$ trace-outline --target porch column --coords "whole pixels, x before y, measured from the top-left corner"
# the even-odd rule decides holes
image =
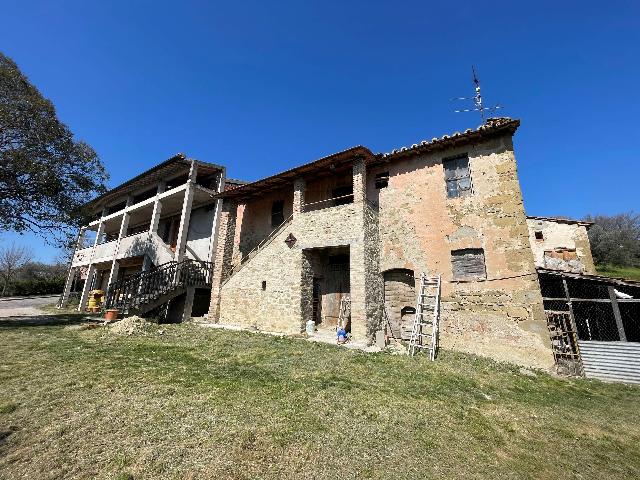
[[[350,245],[350,267],[351,329],[354,340],[367,342],[372,339],[376,329],[380,327],[383,283],[379,272],[379,246],[377,216],[366,201],[366,166],[363,158],[357,158],[353,165],[353,184],[354,204],[357,208],[358,215],[353,218],[353,231],[357,233],[354,240]]]
[[[92,258],[96,247],[100,243],[100,239],[104,233],[105,227],[104,222],[101,220],[98,226],[98,228],[96,232],[96,237],[94,241],[92,253]]]
[[[184,258],[189,227],[191,211],[195,189],[195,183],[197,172],[197,167],[196,163],[192,161],[182,207],[181,217],[179,227],[175,253],[174,254],[174,258],[177,262],[181,262]]]
[[[70,267],[65,285],[64,290],[59,303],[58,308],[65,308],[68,304],[69,297],[71,288],[76,274],[76,268]]]
[[[74,250],[71,256],[70,266],[69,268],[64,290],[58,303],[58,308],[62,308],[66,307],[68,303],[68,299],[73,282],[76,273],[76,269],[72,266],[76,251],[83,248],[85,237],[87,227],[81,227],[79,231],[77,239]]]
[[[108,279],[107,286],[107,291],[104,295],[108,295],[108,291],[109,287],[117,278],[119,270],[119,264],[117,259],[119,251],[120,244],[123,237],[125,237],[127,232],[130,218],[130,213],[124,211],[119,232],[117,241],[116,242],[115,250],[113,255],[113,259]],[[130,196],[127,201],[127,206],[130,206],[131,200]]]
[[[212,277],[211,298],[208,318],[214,322],[218,323],[220,315],[221,286],[231,267],[231,260],[233,253],[235,233],[236,228],[237,204],[232,200],[223,200],[219,221],[218,231],[217,235],[218,239],[214,246],[215,250],[211,254],[214,263]]]
[[[88,295],[91,289],[95,274],[96,269],[94,265],[90,264],[88,267],[87,276],[82,292],[78,308],[78,311],[83,312],[86,308],[87,303],[88,299]]]
[[[365,163],[364,158],[360,157],[354,161],[353,167],[353,189],[354,203],[362,203],[366,201],[366,167]]]
[[[296,178],[294,181],[293,209],[292,209],[294,217],[304,212],[305,195],[306,183],[304,178]]]
[[[101,216],[100,221],[96,235],[93,245],[90,257],[90,262],[88,266],[87,278],[82,292],[78,307],[78,311],[82,312],[85,310],[88,298],[88,293],[90,290],[90,284],[92,281],[93,274],[95,273],[95,268],[93,264],[94,255],[95,255],[96,248],[100,241],[100,239],[104,232],[104,223]]]
[[[215,260],[215,251],[217,246],[220,221],[220,212],[222,208],[223,200],[222,198],[218,198],[215,203],[214,216],[210,241],[209,253],[207,259],[208,261],[213,263]],[[218,179],[218,183],[215,191],[219,194],[224,190],[224,187],[226,175],[226,171],[223,167],[220,171]]]
[[[85,241],[87,227],[81,227],[79,232],[75,246],[75,249],[82,249],[84,244],[84,239]]]
[[[164,193],[166,186],[166,182],[160,182],[158,185],[156,196],[154,203],[152,215],[150,223],[150,227],[149,231],[152,233],[157,233],[162,207],[162,203],[159,198],[160,194]]]

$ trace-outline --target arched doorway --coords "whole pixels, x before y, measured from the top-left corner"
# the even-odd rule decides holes
[[[384,291],[385,307],[388,320],[387,330],[389,335],[396,339],[403,339],[407,340],[410,338],[413,319],[414,319],[416,298],[414,271],[407,269],[393,269],[383,272],[384,284]]]

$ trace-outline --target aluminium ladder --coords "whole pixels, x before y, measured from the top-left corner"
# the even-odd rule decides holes
[[[428,349],[429,356],[430,360],[434,361],[438,346],[440,311],[441,279],[440,275],[433,277],[428,277],[423,271],[420,278],[420,284],[417,296],[415,317],[412,332],[410,339],[408,351],[409,356],[415,355],[417,349]]]

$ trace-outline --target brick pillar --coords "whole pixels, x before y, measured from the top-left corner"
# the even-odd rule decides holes
[[[298,178],[294,180],[293,214],[295,216],[303,213],[304,209],[305,197],[306,181],[302,178]]]
[[[361,203],[365,202],[366,198],[366,168],[364,158],[360,157],[355,160],[353,166],[353,187],[354,203]]]
[[[220,317],[220,307],[221,289],[222,283],[227,276],[227,272],[231,267],[231,260],[233,253],[236,225],[237,205],[235,201],[231,200],[224,200],[221,209],[217,235],[218,237],[217,242],[214,242],[215,250],[211,255],[214,264],[213,267],[211,297],[208,318],[214,322],[218,322]]]
[[[354,203],[357,208],[358,214],[353,220],[352,230],[358,233],[355,241],[350,244],[350,287],[351,309],[351,332],[355,341],[365,341],[367,332],[366,291],[365,252],[364,205],[366,193],[366,173],[364,159],[359,158],[354,161],[353,168],[353,187]]]

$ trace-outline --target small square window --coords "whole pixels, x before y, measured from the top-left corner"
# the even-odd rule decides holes
[[[267,282],[263,280],[261,284],[261,287],[263,291],[266,290]]]
[[[462,280],[487,279],[484,253],[483,249],[477,249],[471,248],[467,249],[455,250],[451,252],[452,258],[452,262],[453,280]]]
[[[535,239],[538,241],[543,241],[544,239],[543,232],[541,231],[535,231]]]
[[[389,174],[389,172],[383,172],[375,175],[375,188],[378,189],[384,188],[388,186]]]
[[[445,160],[443,160],[443,165],[445,173],[445,177],[447,192],[447,196],[450,198],[454,198],[471,195],[472,189],[469,166],[469,160],[467,155],[459,157]]]

